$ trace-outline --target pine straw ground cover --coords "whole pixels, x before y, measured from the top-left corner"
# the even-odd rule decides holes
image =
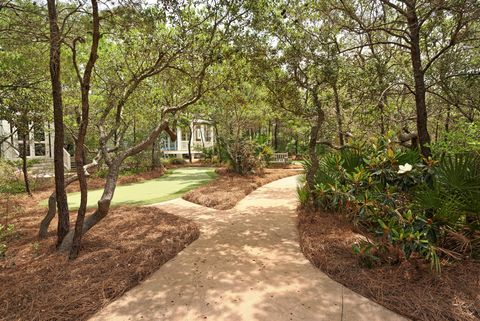
[[[233,208],[239,201],[256,189],[261,186],[279,179],[294,175],[298,175],[302,172],[295,168],[273,169],[264,169],[261,173],[243,176],[238,174],[233,173],[224,168],[216,169],[218,176],[214,181],[188,192],[182,197],[188,201],[204,206],[221,210],[225,210]]]
[[[395,266],[387,266],[375,267],[370,269],[362,267],[358,264],[358,258],[352,251],[352,244],[363,238],[355,232],[351,224],[338,215],[322,213],[313,214],[300,209],[298,223],[300,238],[301,248],[306,257],[316,266],[335,280],[356,292],[361,294],[398,313],[406,316],[414,320],[433,320],[437,321],[448,320],[480,320],[480,262],[466,261],[443,266],[441,275],[435,275],[430,272],[429,265],[421,262],[405,262]]]
[[[39,223],[45,213],[45,208],[37,206],[38,202],[48,196],[51,191],[36,192],[31,198],[24,195],[16,195],[10,198],[8,205],[9,215],[5,216],[6,204],[0,204],[0,218],[2,223],[13,223],[16,231],[7,241],[8,247],[5,258],[0,258],[0,320],[84,320],[137,284],[174,256],[199,236],[199,230],[193,222],[164,212],[154,207],[133,207],[123,206],[112,209],[107,217],[84,237],[82,250],[78,259],[72,262],[67,261],[66,254],[59,254],[54,250],[56,220],[52,222],[48,237],[42,241],[37,236]],[[143,174],[135,179],[131,178],[128,182],[141,180],[150,174]],[[75,216],[72,211],[71,221],[74,222]]]

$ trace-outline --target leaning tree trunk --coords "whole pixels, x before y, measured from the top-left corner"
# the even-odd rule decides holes
[[[109,211],[111,202],[116,188],[119,172],[120,166],[122,161],[118,159],[112,163],[109,168],[103,193],[101,197],[97,203],[97,208],[94,213],[84,219],[82,227],[82,235],[88,232],[88,231],[105,217],[106,217]],[[62,251],[67,251],[72,247],[74,234],[70,231],[65,237],[62,243],[59,248]]]
[[[39,237],[44,239],[47,235],[49,226],[56,214],[56,195],[55,191],[49,196],[48,203],[48,208],[47,212],[45,216],[42,220],[39,227]],[[70,177],[66,179],[65,184],[65,188],[71,184],[78,180],[78,176],[76,175]],[[94,160],[93,162],[89,164],[84,166],[84,171],[86,172],[94,167],[98,166],[98,160]]]
[[[50,71],[52,88],[52,92],[54,115],[54,131],[55,135],[54,142],[54,166],[56,198],[59,215],[57,233],[57,246],[59,246],[69,231],[70,224],[69,219],[69,213],[67,199],[67,195],[65,189],[64,164],[64,158],[63,154],[64,140],[63,109],[61,78],[60,68],[61,66],[61,37],[57,19],[57,12],[55,0],[47,0],[48,10],[48,14],[50,29]]]
[[[422,155],[427,158],[432,154],[429,146],[431,140],[428,131],[428,118],[426,104],[426,89],[424,76],[424,72],[422,67],[420,43],[420,25],[414,6],[407,6],[407,17],[411,43],[410,48],[411,59],[413,71],[415,87],[416,121],[417,125],[417,132]]]
[[[150,134],[145,140],[134,146],[118,156],[113,160],[109,162],[108,174],[106,180],[103,193],[100,199],[97,203],[97,209],[89,216],[84,219],[82,230],[82,236],[86,233],[94,226],[107,216],[110,208],[111,201],[114,195],[121,165],[126,158],[133,156],[143,151],[150,146],[157,139],[161,132],[165,130],[170,135],[173,140],[176,140],[176,135],[169,129],[167,121],[162,121]],[[59,249],[64,251],[71,248],[73,240],[73,233],[71,230],[65,237],[59,248]]]

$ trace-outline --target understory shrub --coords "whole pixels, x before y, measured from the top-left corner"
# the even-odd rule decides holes
[[[228,142],[224,142],[223,146],[228,157],[229,164],[232,170],[237,173],[243,175],[257,172],[262,170],[265,166],[264,154],[262,154],[263,149],[259,148],[259,145],[254,141],[247,139],[243,139],[239,140],[233,140]]]
[[[0,160],[0,193],[20,193],[25,191],[23,181],[19,177],[19,169],[11,162],[1,159]]]
[[[353,245],[353,251],[358,254],[363,265],[370,266],[386,262],[393,263],[412,258],[424,258],[430,262],[433,270],[440,271],[440,259],[480,258],[480,158],[478,153],[445,154],[437,160],[422,159],[418,151],[396,147],[388,138],[382,138],[372,144],[355,145],[349,146],[339,151],[326,152],[320,155],[319,167],[315,175],[315,184],[313,205],[318,208],[346,215],[360,230],[375,237],[361,244]],[[298,189],[299,198],[303,206],[312,201],[306,184]],[[308,160],[303,163],[307,172],[311,169],[311,164]]]
[[[168,160],[171,165],[182,165],[186,164],[186,160],[182,158],[172,158]]]
[[[7,249],[7,245],[6,243],[9,238],[14,234],[14,228],[13,224],[10,224],[6,225],[0,224],[0,258],[4,258]]]

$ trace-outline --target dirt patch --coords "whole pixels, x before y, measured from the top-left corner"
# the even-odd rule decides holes
[[[363,237],[352,229],[351,224],[338,215],[322,213],[315,214],[301,210],[299,214],[298,224],[302,251],[310,261],[333,279],[343,284],[354,291],[363,295],[390,309],[415,320],[480,320],[480,262],[467,261],[443,266],[442,275],[433,275],[429,269],[429,265],[421,261],[405,262],[395,266],[382,266],[369,269],[359,266],[358,258],[352,251],[352,244]]]
[[[221,210],[231,209],[242,199],[256,189],[261,186],[276,180],[290,176],[299,174],[300,171],[293,169],[265,169],[262,174],[244,176],[230,172],[225,169],[217,169],[218,177],[213,181],[208,184],[188,192],[182,198],[186,200],[204,206]]]
[[[0,260],[0,315],[2,320],[84,320],[137,284],[174,256],[199,236],[199,230],[193,222],[167,213],[153,207],[129,207],[125,206],[112,209],[107,218],[84,237],[83,247],[78,259],[73,262],[68,261],[65,254],[57,253],[54,248],[55,234],[53,228],[45,240],[37,239],[38,225],[45,212],[28,210],[17,214],[8,221],[15,225],[16,232],[7,243],[8,249],[5,258]],[[76,218],[72,213],[72,222]],[[55,220],[52,227],[57,225]]]

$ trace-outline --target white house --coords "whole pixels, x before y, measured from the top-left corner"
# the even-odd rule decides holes
[[[214,128],[208,121],[202,120],[196,120],[190,123],[190,128],[192,128],[191,151],[193,159],[199,159],[201,156],[203,148],[209,148],[214,146],[215,139]],[[190,131],[188,127],[184,128],[176,127],[177,141],[172,141],[169,136],[163,140],[161,149],[165,156],[169,157],[188,158],[188,153],[189,135]]]
[[[28,159],[53,159],[53,148],[54,134],[50,124],[34,126],[27,135],[26,145],[28,145],[26,154]],[[23,144],[25,143],[16,130],[10,126],[8,122],[4,120],[0,120],[0,138],[3,142],[0,146],[0,155],[5,158],[11,160],[15,160],[20,158],[20,154],[23,150]],[[9,137],[4,141],[3,141],[3,137]]]
[[[34,125],[27,135],[26,143],[16,129],[11,126],[6,120],[0,120],[0,137],[1,141],[0,148],[0,156],[8,160],[19,160],[23,151],[23,144],[27,143],[27,149],[26,153],[27,159],[35,159],[46,168],[53,168],[53,158],[54,152],[53,148],[54,140],[54,134],[53,125],[49,123]],[[71,170],[71,156],[64,148],[64,165],[67,170]]]

